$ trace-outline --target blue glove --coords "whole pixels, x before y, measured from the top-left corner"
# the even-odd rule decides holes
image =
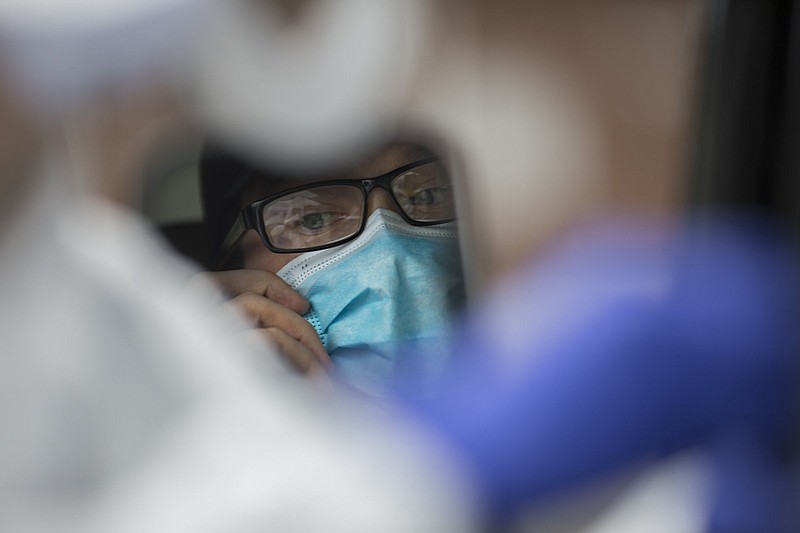
[[[485,302],[464,326],[453,352],[455,368],[436,399],[422,399],[408,385],[399,393],[415,415],[433,425],[469,463],[493,517],[509,516],[520,506],[548,498],[643,459],[660,458],[691,447],[708,447],[716,457],[718,489],[709,524],[713,531],[780,531],[775,494],[782,485],[775,477],[790,434],[797,323],[796,291],[789,253],[764,221],[736,219],[703,220],[669,230],[636,220],[611,223],[569,238],[542,260],[531,263]]]

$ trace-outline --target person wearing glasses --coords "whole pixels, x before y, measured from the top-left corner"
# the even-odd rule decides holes
[[[218,149],[206,148],[200,168],[205,218],[211,249],[208,264],[211,274],[230,297],[227,304],[244,311],[259,334],[274,344],[295,368],[309,374],[329,373],[369,396],[382,397],[399,375],[432,383],[445,364],[445,334],[454,314],[463,305],[464,291],[456,224],[456,213],[450,177],[443,162],[429,150],[413,143],[390,143],[347,168],[300,179],[269,171]]]

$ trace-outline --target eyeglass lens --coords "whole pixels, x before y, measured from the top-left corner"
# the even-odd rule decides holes
[[[400,207],[409,218],[417,222],[433,222],[449,220],[455,217],[454,203],[451,184],[448,174],[441,163],[434,162],[417,167],[394,178],[391,184],[392,192]]]
[[[277,248],[287,250],[311,248],[339,242],[355,235],[361,228],[365,205],[363,188],[355,184],[321,185],[284,195],[263,207],[262,216],[267,237],[270,243]],[[441,163],[433,162],[412,169],[394,178],[391,184],[392,193],[407,217],[416,222],[431,223],[453,219],[455,214],[450,180]]]

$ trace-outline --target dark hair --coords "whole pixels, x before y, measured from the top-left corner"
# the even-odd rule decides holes
[[[246,177],[250,170],[250,165],[239,156],[219,146],[207,143],[202,149],[199,170],[200,188],[203,216],[204,233],[206,237],[206,262],[205,267],[211,270],[215,269],[221,245],[228,230],[235,220],[240,208],[240,198],[246,184]]]

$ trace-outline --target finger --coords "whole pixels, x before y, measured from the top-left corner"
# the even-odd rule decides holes
[[[234,296],[250,292],[260,295],[285,307],[301,315],[307,313],[309,309],[308,301],[279,277],[271,271],[241,269],[219,272],[211,272],[207,274],[227,291]]]
[[[293,311],[281,305],[262,296],[252,293],[247,293],[239,295],[228,303],[243,310],[251,319],[254,326],[261,328],[276,328],[282,331],[303,345],[314,354],[321,364],[329,368],[331,364],[330,358],[321,341],[315,329],[303,318]]]
[[[316,386],[328,391],[333,390],[334,384],[327,366],[312,358],[316,356],[283,332],[272,328],[255,329],[248,332],[258,335],[263,341],[268,343],[275,348],[279,356],[289,364],[291,368],[302,373],[313,382]]]
[[[303,373],[312,375],[327,374],[327,370],[315,355],[308,348],[285,332],[277,328],[271,327],[258,330],[265,338],[275,346],[283,357],[290,363],[292,367]]]

